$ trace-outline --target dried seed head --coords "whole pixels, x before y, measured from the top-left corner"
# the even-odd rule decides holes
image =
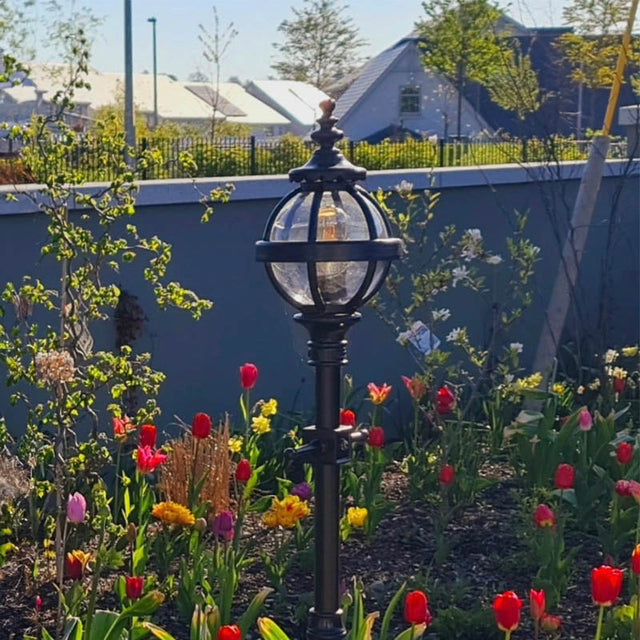
[[[64,383],[72,380],[75,372],[74,362],[70,353],[64,350],[60,351],[53,350],[48,352],[41,352],[36,354],[35,359],[36,375],[42,381],[48,384]]]

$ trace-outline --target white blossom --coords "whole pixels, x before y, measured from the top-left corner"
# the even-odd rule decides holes
[[[476,228],[472,229],[467,229],[466,232],[472,241],[477,243],[482,242],[482,235],[480,230]]]
[[[406,180],[402,180],[400,183],[395,186],[395,190],[396,190],[398,194],[405,197],[409,195],[413,192],[414,184]]]
[[[515,353],[522,353],[523,349],[523,344],[518,342],[514,342],[509,344],[509,350]]]
[[[436,309],[432,310],[432,317],[434,322],[445,321],[449,319],[451,315],[449,308],[442,308],[440,309]]]
[[[463,329],[459,327],[454,329],[447,335],[446,340],[448,342],[456,342],[463,334],[464,336],[464,329]]]
[[[499,255],[489,255],[485,260],[487,264],[493,265],[497,265],[501,263],[503,258]]]
[[[612,349],[608,349],[605,354],[604,359],[605,364],[610,364],[616,361],[619,355],[617,351]]]
[[[459,282],[463,281],[469,277],[469,270],[465,266],[461,267],[456,267],[452,269],[452,273],[453,277],[452,286],[455,288],[458,283]]]

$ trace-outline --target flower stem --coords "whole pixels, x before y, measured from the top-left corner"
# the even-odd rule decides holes
[[[511,631],[505,631],[505,636],[504,640],[510,640],[511,636]]]
[[[115,476],[114,499],[114,508],[113,517],[114,523],[118,524],[120,505],[119,506],[120,498],[120,471],[121,461],[122,445],[118,443],[118,449],[116,459]]]
[[[638,510],[638,515],[636,527],[636,532],[635,543],[638,544],[640,540],[640,504]]]
[[[634,640],[640,640],[640,576],[637,576],[636,589],[636,600],[634,610]]]
[[[601,636],[603,620],[604,612],[604,606],[601,605],[599,611],[598,619],[597,623],[596,634],[594,640],[600,640]]]

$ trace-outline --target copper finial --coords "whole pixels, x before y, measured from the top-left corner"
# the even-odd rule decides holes
[[[335,108],[336,104],[335,100],[333,98],[329,98],[319,103],[319,105],[322,111],[324,119],[331,117]]]

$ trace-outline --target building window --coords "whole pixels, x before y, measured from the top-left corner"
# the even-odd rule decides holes
[[[420,113],[420,87],[416,86],[407,86],[405,87],[401,87],[400,92],[400,114],[416,114]]]

